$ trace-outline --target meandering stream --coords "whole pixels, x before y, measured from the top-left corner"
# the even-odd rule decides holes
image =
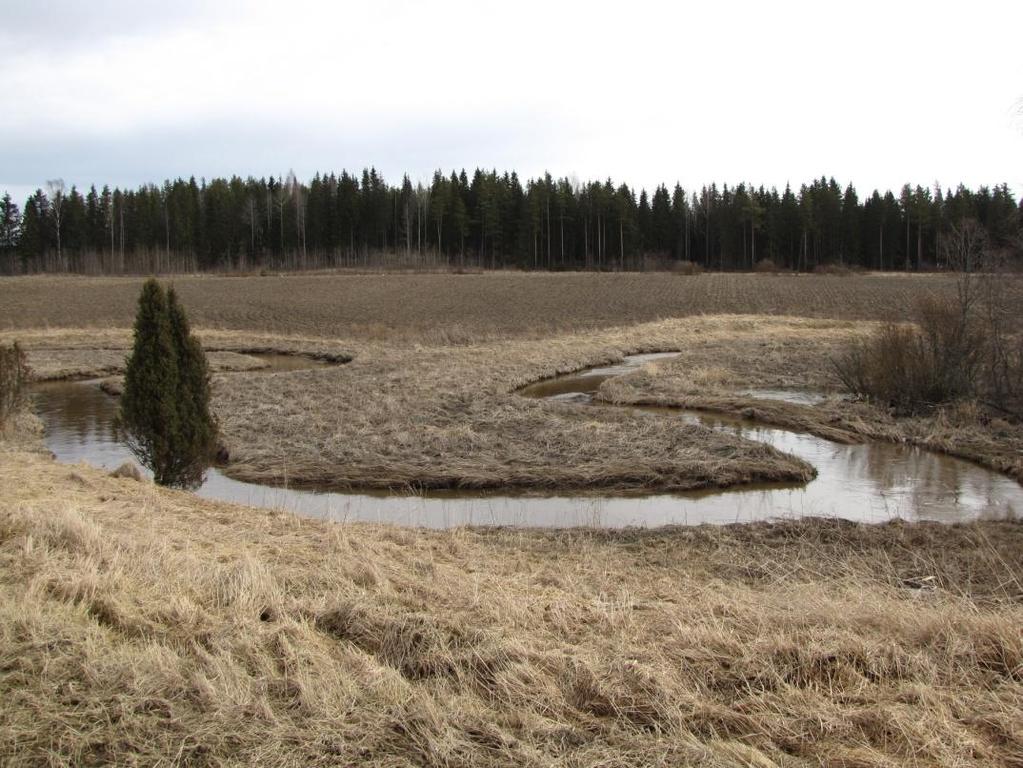
[[[806,460],[818,470],[818,477],[804,486],[766,485],[675,494],[531,496],[452,492],[421,495],[321,492],[278,488],[232,480],[213,468],[197,495],[256,506],[287,509],[300,514],[337,520],[358,520],[440,528],[462,525],[500,525],[554,527],[590,526],[611,527],[738,522],[817,515],[880,523],[897,516],[909,520],[961,521],[981,517],[1002,517],[1023,514],[1023,486],[1010,478],[969,462],[909,446],[880,443],[841,445],[813,436],[704,413],[658,409],[659,417],[698,423],[768,444]],[[132,458],[113,425],[118,401],[101,391],[95,382],[43,382],[34,387],[36,408],[46,428],[46,444],[60,462],[83,462],[111,469]],[[575,401],[579,407],[618,407],[592,404],[591,397],[601,382],[673,353],[628,356],[619,365],[598,367],[537,383],[520,391],[523,396]],[[255,354],[269,364],[270,374],[318,365],[304,358]],[[787,392],[752,390],[750,396],[772,398],[793,396]],[[795,393],[799,402],[814,403],[813,393]]]

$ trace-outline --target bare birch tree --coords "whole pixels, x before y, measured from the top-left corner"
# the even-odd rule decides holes
[[[50,205],[49,209],[56,235],[57,249],[57,260],[61,267],[64,268],[62,253],[62,219],[63,205],[65,197],[65,184],[63,179],[59,178],[46,181],[46,183]]]

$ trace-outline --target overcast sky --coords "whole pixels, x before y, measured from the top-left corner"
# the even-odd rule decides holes
[[[52,177],[78,184],[137,184],[179,176],[311,174],[374,165],[392,182],[404,172],[427,181],[435,168],[488,167],[587,179],[609,177],[649,188],[661,181],[693,188],[711,180],[784,186],[828,174],[863,191],[913,184],[1008,184],[1023,192],[1023,120],[1013,115],[1023,91],[1023,2],[857,2],[740,2],[449,2],[280,2],[161,2],[0,0],[0,45],[3,91],[0,113],[0,186],[20,198]]]

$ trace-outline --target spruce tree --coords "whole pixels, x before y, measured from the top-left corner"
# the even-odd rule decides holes
[[[14,256],[19,239],[21,223],[21,217],[18,205],[14,202],[9,193],[5,193],[0,200],[0,272],[15,273],[17,270]]]
[[[164,291],[155,280],[148,280],[144,285],[139,299],[134,329],[134,342],[132,354],[127,363],[119,420],[129,447],[141,463],[152,471],[157,483],[170,484],[173,478],[173,456],[179,430],[177,402],[177,360]]]
[[[129,447],[141,463],[152,471],[157,484],[190,488],[200,485],[212,455],[216,437],[216,426],[209,412],[209,374],[204,354],[196,339],[191,334],[186,317],[173,292],[168,297],[156,280],[150,279],[144,285],[139,299],[134,331],[134,347],[127,364],[119,421]]]
[[[192,335],[187,317],[172,287],[167,294],[168,312],[171,332],[177,357],[177,367],[179,380],[178,405],[180,451],[177,472],[185,483],[197,485],[202,482],[204,470],[209,464],[215,452],[218,431],[216,422],[209,408],[211,393],[210,374],[205,354],[197,338]]]

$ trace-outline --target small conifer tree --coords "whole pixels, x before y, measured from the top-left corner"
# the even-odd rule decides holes
[[[209,374],[205,356],[197,340],[191,335],[187,319],[173,292],[168,296],[155,280],[151,279],[144,284],[139,300],[134,330],[133,350],[127,364],[119,421],[129,447],[141,463],[153,472],[155,481],[163,486],[196,487],[202,482],[213,453],[216,439],[216,425],[209,411]]]
[[[209,407],[211,396],[210,374],[206,356],[198,339],[192,334],[184,309],[178,301],[176,291],[172,287],[167,294],[168,312],[171,332],[177,356],[177,366],[179,381],[179,394],[178,401],[180,454],[184,461],[177,471],[190,484],[202,483],[202,475],[215,453],[218,434],[218,427]]]

